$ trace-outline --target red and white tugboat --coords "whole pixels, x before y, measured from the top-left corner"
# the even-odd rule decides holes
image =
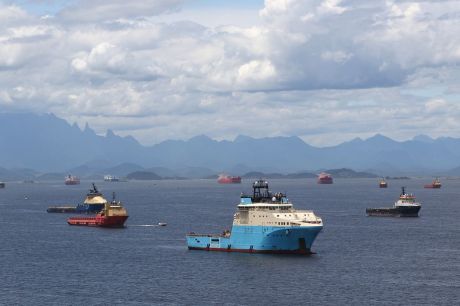
[[[65,185],[76,185],[80,184],[80,179],[76,176],[68,175],[65,179]]]
[[[424,188],[432,188],[437,189],[441,188],[441,183],[439,179],[440,178],[436,178],[431,184],[424,185]]]
[[[241,183],[241,177],[239,176],[231,176],[224,174],[220,174],[217,180],[218,183],[221,184],[237,184]]]
[[[333,184],[333,179],[331,175],[327,173],[323,172],[318,175],[317,183],[320,184]]]
[[[69,225],[93,226],[106,227],[124,227],[124,222],[128,219],[128,215],[126,209],[122,206],[121,202],[117,202],[114,200],[111,202],[106,202],[103,210],[98,213],[95,217],[85,217],[87,216],[70,217],[67,221]]]

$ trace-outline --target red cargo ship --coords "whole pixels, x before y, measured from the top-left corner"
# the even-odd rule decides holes
[[[80,179],[78,177],[70,175],[68,175],[65,179],[65,185],[76,185],[80,184]]]
[[[331,184],[333,183],[333,179],[331,175],[327,173],[324,172],[319,174],[317,182],[319,184]]]
[[[78,216],[80,217],[70,217],[67,221],[69,225],[93,226],[106,227],[124,227],[124,224],[128,217],[126,209],[122,206],[120,202],[113,201],[110,203],[105,203],[104,209],[94,217]]]
[[[436,178],[431,184],[424,185],[424,188],[434,188],[436,189],[441,188],[441,183],[439,179],[440,178]]]
[[[239,176],[232,176],[221,174],[220,176],[219,174],[218,180],[217,178],[218,183],[223,184],[237,184],[241,183],[241,177]]]

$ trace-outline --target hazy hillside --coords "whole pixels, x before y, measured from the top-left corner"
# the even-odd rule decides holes
[[[42,171],[62,171],[82,164],[91,160],[103,160],[116,163],[134,159],[143,160],[144,147],[131,137],[119,137],[108,131],[106,136],[99,136],[87,125],[83,131],[76,125],[70,125],[64,120],[58,118],[52,114],[38,115],[28,113],[12,114],[0,114],[0,165],[11,167],[20,167],[36,169]]]
[[[39,115],[27,113],[0,113],[0,167],[4,167],[3,176],[17,177],[17,171],[7,172],[13,168],[34,169],[43,172],[70,172],[84,176],[99,174],[103,171],[114,175],[123,176],[133,172],[146,170],[161,173],[165,176],[203,177],[222,172],[241,174],[249,172],[278,173],[282,174],[304,172],[314,172],[320,169],[333,169],[348,168],[360,171],[367,171],[382,175],[397,175],[406,173],[429,174],[457,173],[458,170],[449,171],[460,166],[460,139],[450,138],[432,139],[428,136],[420,135],[409,141],[399,142],[379,134],[365,140],[358,138],[332,147],[318,148],[309,145],[297,137],[277,137],[256,139],[246,136],[238,136],[234,141],[217,141],[203,135],[186,140],[169,140],[150,147],[143,146],[131,137],[119,137],[109,130],[104,136],[98,135],[87,125],[83,130],[51,114]],[[27,176],[26,172],[19,177]]]

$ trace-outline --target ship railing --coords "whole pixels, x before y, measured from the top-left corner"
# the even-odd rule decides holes
[[[230,237],[230,233],[222,234],[200,234],[192,232],[187,233],[187,236],[196,237],[202,237],[219,238],[226,238]]]
[[[74,220],[78,219],[79,220],[95,220],[96,217],[69,217],[69,219]]]

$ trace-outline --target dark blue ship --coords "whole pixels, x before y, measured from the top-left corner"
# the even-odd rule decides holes
[[[92,187],[86,197],[83,203],[79,204],[76,206],[61,206],[49,207],[47,210],[48,213],[66,213],[89,214],[95,214],[101,211],[104,207],[107,201],[99,191],[94,183],[92,183]]]

